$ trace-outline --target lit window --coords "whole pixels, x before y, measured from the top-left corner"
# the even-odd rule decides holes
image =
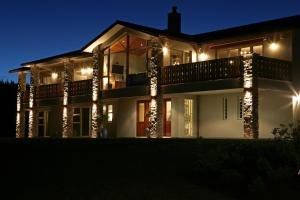
[[[138,121],[140,122],[144,122],[145,112],[145,104],[143,103],[139,103],[138,106],[139,107],[138,110],[139,110],[138,117]]]
[[[228,118],[228,99],[227,98],[223,98],[223,120],[227,120]]]
[[[172,114],[171,110],[173,110],[171,108],[172,104],[170,100],[166,101],[166,121],[169,122],[171,121],[171,112]]]
[[[257,45],[259,46],[253,46],[253,53],[255,53],[259,55],[263,55],[263,49],[262,45]]]
[[[88,107],[84,107],[86,108],[74,108],[73,113],[73,135],[74,137],[78,137],[89,136],[90,132],[90,115],[91,109]]]
[[[192,131],[193,131],[192,127],[193,117],[193,100],[191,99],[185,99],[184,102],[184,134],[187,136],[192,136]]]
[[[107,105],[103,105],[103,114],[106,115],[107,113],[108,120],[107,118],[108,122],[112,122],[113,118],[113,105],[109,104]]]
[[[113,118],[113,105],[108,105],[108,122],[112,122]]]

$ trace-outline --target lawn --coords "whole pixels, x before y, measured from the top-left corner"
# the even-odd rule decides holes
[[[294,145],[286,142],[277,142],[273,140],[261,140],[257,141],[241,140],[168,139],[164,140],[132,139],[99,140],[87,139],[40,139],[26,140],[0,139],[2,195],[12,197],[0,199],[63,199],[70,200],[77,199],[90,200],[105,199],[221,199],[239,199],[263,197],[267,199],[280,199],[284,197],[290,198],[299,194],[300,187],[297,172],[299,165],[299,151],[295,150]]]

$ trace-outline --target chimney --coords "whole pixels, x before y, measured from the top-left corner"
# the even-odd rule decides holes
[[[177,11],[177,7],[175,6],[172,7],[172,12],[168,14],[168,30],[170,33],[177,34],[181,33],[181,13],[178,13]]]

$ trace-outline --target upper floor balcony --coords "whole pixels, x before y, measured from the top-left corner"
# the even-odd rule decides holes
[[[175,65],[171,66],[165,66],[161,68],[161,85],[170,85],[206,81],[242,78],[243,74],[243,59],[241,55],[236,57],[231,57],[199,62]],[[253,65],[257,77],[260,78],[283,81],[291,81],[291,62],[282,60],[255,55],[253,58]],[[92,94],[92,79],[88,79],[86,80],[75,81],[69,83],[69,96],[88,96]],[[41,85],[37,91],[37,98],[41,99],[46,98],[63,97],[63,83],[55,83],[57,84]],[[124,87],[143,86],[149,85],[148,77],[146,73],[128,75]],[[105,90],[117,90],[121,88],[116,87],[114,88],[105,88]]]

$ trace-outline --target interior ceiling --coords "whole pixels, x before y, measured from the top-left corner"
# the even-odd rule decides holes
[[[130,53],[133,54],[138,55],[142,55],[144,54],[147,47],[147,41],[138,37],[132,36],[130,36],[129,43]],[[111,46],[110,51],[111,49],[111,53],[125,52],[126,51],[127,43],[127,38],[125,37],[123,37]]]

